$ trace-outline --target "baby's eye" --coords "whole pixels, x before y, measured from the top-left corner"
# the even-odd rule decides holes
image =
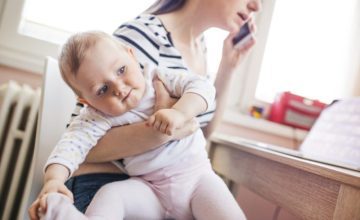
[[[108,91],[108,86],[106,85],[102,86],[97,92],[97,96],[100,96],[104,94]]]
[[[120,75],[124,74],[126,70],[126,66],[124,66],[120,67],[117,71],[117,74]]]

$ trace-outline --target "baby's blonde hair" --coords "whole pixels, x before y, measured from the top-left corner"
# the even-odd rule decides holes
[[[70,83],[68,76],[73,74],[75,77],[85,56],[87,51],[96,44],[99,40],[104,39],[108,39],[123,47],[126,47],[117,40],[104,32],[98,31],[89,31],[77,33],[71,36],[63,46],[60,55],[58,59],[60,71],[63,79],[75,93],[79,96],[82,94]]]

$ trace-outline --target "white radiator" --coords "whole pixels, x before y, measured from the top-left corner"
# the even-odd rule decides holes
[[[19,212],[27,204],[22,197],[24,192],[29,184],[29,175],[34,148],[37,118],[40,100],[40,89],[34,90],[30,87],[26,85],[21,86],[14,82],[10,82],[0,87],[0,220],[16,219],[20,219]]]

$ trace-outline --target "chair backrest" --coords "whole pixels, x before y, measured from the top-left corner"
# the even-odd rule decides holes
[[[28,206],[35,200],[41,188],[43,180],[43,167],[50,153],[64,131],[74,109],[75,108],[76,100],[75,96],[71,89],[67,86],[61,77],[58,66],[58,61],[49,57],[46,60],[45,69],[43,79],[41,103],[39,112],[37,134],[32,168],[33,172],[33,179],[29,178],[31,182],[30,187],[31,185],[28,202]]]

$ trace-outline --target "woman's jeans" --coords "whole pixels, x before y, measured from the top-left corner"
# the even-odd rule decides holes
[[[129,178],[129,176],[125,174],[103,173],[96,174],[88,174],[72,177],[64,183],[73,194],[74,196],[74,204],[78,210],[84,213],[86,210],[92,199],[98,190],[104,185],[111,182],[125,180]]]

